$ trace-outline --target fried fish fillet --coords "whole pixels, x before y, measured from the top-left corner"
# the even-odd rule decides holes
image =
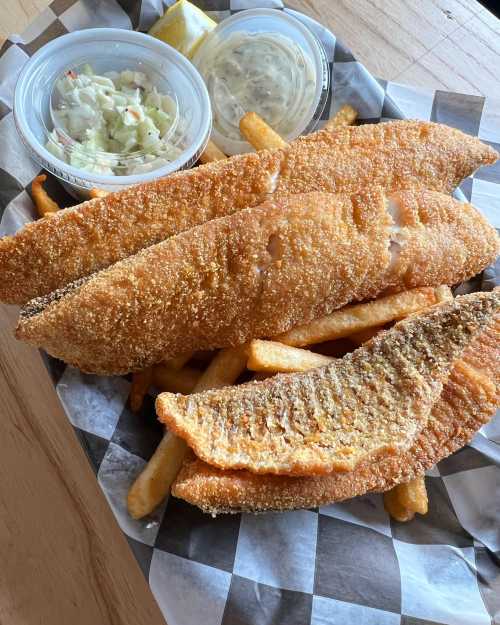
[[[499,154],[475,138],[443,125],[416,121],[393,122],[319,132],[295,141],[286,149],[242,155],[202,166],[84,203],[76,207],[60,211],[49,220],[45,219],[29,224],[13,236],[0,238],[0,301],[21,304],[37,296],[43,295],[110,265],[166,238],[205,222],[261,203],[269,193],[292,193],[317,191],[353,193],[374,185],[380,185],[388,191],[416,186],[450,193],[461,180],[481,166],[493,163]]]
[[[45,298],[34,300],[22,311],[16,336],[85,371],[102,374],[122,374],[187,351],[235,346],[254,338],[273,336],[354,301],[375,297],[382,290],[453,284],[476,274],[495,259],[499,247],[496,232],[470,205],[464,205],[441,193],[420,190],[398,191],[388,204],[381,188],[353,196],[315,193],[288,196],[209,222],[164,241]]]
[[[489,420],[500,403],[500,316],[473,341],[453,367],[451,374],[438,400],[432,410],[428,422],[411,448],[387,457],[362,462],[350,473],[337,473],[321,476],[297,477],[255,474],[248,471],[224,471],[209,465],[193,456],[186,461],[172,487],[172,494],[212,514],[246,511],[284,510],[315,507],[341,501],[370,492],[386,491],[398,484],[412,480],[469,442],[478,429]]]
[[[156,407],[159,418],[175,434],[185,439],[198,457],[212,465],[225,469],[247,469],[255,473],[272,473],[284,475],[310,475],[353,470],[360,462],[397,453],[409,449],[426,424],[433,405],[437,400],[448,377],[453,363],[478,333],[485,329],[500,307],[500,291],[468,295],[407,318],[354,352],[331,364],[305,373],[279,375],[264,382],[255,382],[187,396],[163,393],[157,398]]]

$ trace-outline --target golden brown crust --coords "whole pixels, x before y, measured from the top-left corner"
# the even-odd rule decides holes
[[[17,336],[86,371],[105,374],[124,373],[189,350],[235,346],[251,339],[272,336],[355,301],[372,298],[389,287],[399,291],[406,287],[409,259],[426,257],[426,238],[441,240],[441,248],[433,245],[427,259],[427,272],[412,273],[413,286],[451,284],[475,274],[495,258],[498,239],[495,230],[471,207],[442,194],[426,191],[407,191],[397,200],[402,207],[414,197],[415,211],[401,211],[399,218],[403,251],[394,261],[391,254],[393,222],[386,210],[383,191],[375,189],[353,196],[315,193],[289,196],[207,223],[155,245],[92,276],[67,294],[65,290],[31,302],[21,314]],[[419,218],[428,203],[436,203],[440,217]],[[446,263],[453,250],[457,250],[455,264]]]
[[[165,241],[96,274],[66,296],[65,289],[46,298],[32,301],[21,314],[17,337],[42,345],[48,352],[85,370],[100,373],[123,373],[189,350],[222,347],[244,343],[249,338],[267,336],[323,312],[325,306],[338,305],[370,295],[372,286],[385,271],[389,261],[388,243],[390,220],[386,213],[383,193],[379,189],[355,198],[330,194],[295,195],[210,222]]]
[[[313,190],[341,193],[353,193],[373,185],[379,185],[389,191],[418,187],[448,193],[454,190],[461,180],[482,165],[493,164],[498,157],[498,153],[476,139],[448,126],[429,122],[403,120],[372,125],[354,126],[320,132],[293,143],[294,148],[287,151],[281,166],[279,183],[276,191],[296,193]]]
[[[432,406],[439,396],[453,363],[470,343],[473,337],[487,326],[500,307],[500,291],[465,296],[407,318],[354,352],[327,366],[304,373],[280,375],[268,380],[186,396],[163,393],[157,398],[156,407],[159,418],[176,434],[183,437],[199,458],[219,468],[247,469],[255,473],[270,473],[294,475],[326,474],[335,471],[350,471],[361,462],[374,457],[391,455],[410,446],[426,423]]]
[[[262,202],[270,191],[293,193],[316,190],[320,191],[353,193],[377,184],[389,191],[414,186],[449,192],[465,177],[482,165],[493,163],[498,156],[492,148],[459,131],[442,125],[425,122],[398,121],[390,123],[324,131],[296,140],[285,150],[267,151],[239,156],[175,174],[169,177],[86,202],[74,208],[61,211],[51,220],[38,221],[26,226],[15,235],[0,239],[0,301],[19,304],[59,288],[72,281],[92,273],[190,227]]]
[[[411,449],[386,458],[360,464],[353,472],[310,477],[292,477],[254,474],[248,471],[224,471],[211,466],[193,456],[186,461],[172,488],[172,494],[189,502],[212,514],[227,512],[280,510],[315,507],[347,499],[372,491],[385,491],[400,483],[413,479],[447,456],[468,443],[478,429],[491,418],[500,402],[500,316],[494,323],[476,338],[455,364],[449,379],[433,409],[428,423]]]
[[[271,175],[278,171],[282,155],[275,151],[258,154],[247,154],[208,164],[186,171],[177,172],[168,177],[85,202],[77,206],[56,213],[53,224],[45,224],[47,220],[32,222],[14,235],[0,239],[0,301],[22,304],[34,297],[48,293],[79,278],[93,273],[164,239],[204,222],[261,203],[272,189]]]
[[[500,241],[494,229],[471,204],[459,202],[451,198],[445,200],[442,194],[428,191],[417,193],[410,190],[396,192],[390,196],[389,209],[398,224],[394,227],[391,236],[391,248],[394,256],[393,261],[394,270],[392,286],[389,277],[387,288],[393,287],[397,290],[401,290],[401,275],[405,290],[424,285],[435,286],[442,284],[452,285],[469,279],[495,260],[500,251]]]

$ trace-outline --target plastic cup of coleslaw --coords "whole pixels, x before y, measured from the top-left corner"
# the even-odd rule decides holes
[[[14,117],[20,137],[34,160],[51,173],[77,198],[86,198],[90,189],[95,188],[113,191],[162,177],[180,169],[188,168],[198,159],[210,136],[212,119],[210,100],[203,80],[194,66],[172,47],[146,34],[121,29],[99,28],[74,32],[57,38],[40,49],[24,66],[16,85],[14,101]],[[169,143],[168,158],[153,159],[149,150],[141,146],[118,152],[99,149],[90,151],[82,146],[82,138],[75,139],[66,128],[58,127],[59,83],[65,76],[76,76],[89,71],[89,67],[97,75],[109,74],[116,76],[128,71],[147,77],[147,83],[155,92],[168,99],[171,118],[165,136]],[[142,86],[131,84],[140,94]],[[113,138],[111,145],[119,145]],[[127,135],[119,137],[126,141]]]
[[[221,22],[203,41],[194,56],[193,61],[206,82],[212,105],[213,120],[212,139],[226,154],[236,154],[251,151],[252,147],[239,134],[239,121],[246,112],[255,111],[287,141],[314,130],[325,108],[330,82],[329,67],[323,46],[314,34],[300,21],[282,10],[258,8],[239,12]]]

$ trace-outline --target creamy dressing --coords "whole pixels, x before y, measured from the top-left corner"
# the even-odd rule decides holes
[[[56,84],[57,105],[53,109],[54,130],[50,134],[46,147],[56,157],[82,170],[105,175],[128,175],[146,172],[163,166],[177,158],[183,152],[177,145],[183,129],[183,121],[179,119],[176,103],[169,95],[159,93],[145,74],[137,71],[108,72],[103,75],[95,74],[88,64],[80,74],[69,70]]]
[[[206,82],[212,103],[214,128],[222,135],[233,140],[242,140],[239,130],[239,121],[246,112],[255,111],[279,134],[286,138],[310,115],[316,89],[316,78],[312,61],[292,39],[278,33],[258,33],[234,32],[207,51],[198,63],[198,67]]]

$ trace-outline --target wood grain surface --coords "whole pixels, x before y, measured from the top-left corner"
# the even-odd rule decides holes
[[[164,622],[144,579],[117,525],[62,408],[38,352],[12,339],[15,309],[0,306],[0,434],[1,448],[0,471],[0,623],[11,625],[156,625]],[[379,76],[424,87],[439,88],[500,97],[498,70],[500,66],[500,22],[473,0],[287,0],[289,4],[328,25],[372,72]],[[12,32],[21,32],[39,11],[46,10],[47,0],[0,0],[0,37]]]
[[[0,623],[7,625],[157,625],[165,623],[143,575],[99,488],[96,478],[58,399],[39,353],[14,339],[12,333],[18,311],[3,305],[0,309],[0,392],[1,404],[0,427]]]
[[[500,78],[498,72],[500,65],[500,21],[475,0],[286,0],[286,4],[311,16],[329,27],[354,53],[357,58],[377,77],[426,88],[443,89],[500,98]],[[21,32],[33,17],[49,5],[49,0],[0,0],[0,40],[13,32]]]
[[[452,90],[467,93],[500,97],[500,80],[497,69],[500,65],[500,21],[475,0],[355,0],[286,0],[288,5],[307,13],[328,26],[352,51],[357,58],[375,75],[382,78],[425,88]]]

